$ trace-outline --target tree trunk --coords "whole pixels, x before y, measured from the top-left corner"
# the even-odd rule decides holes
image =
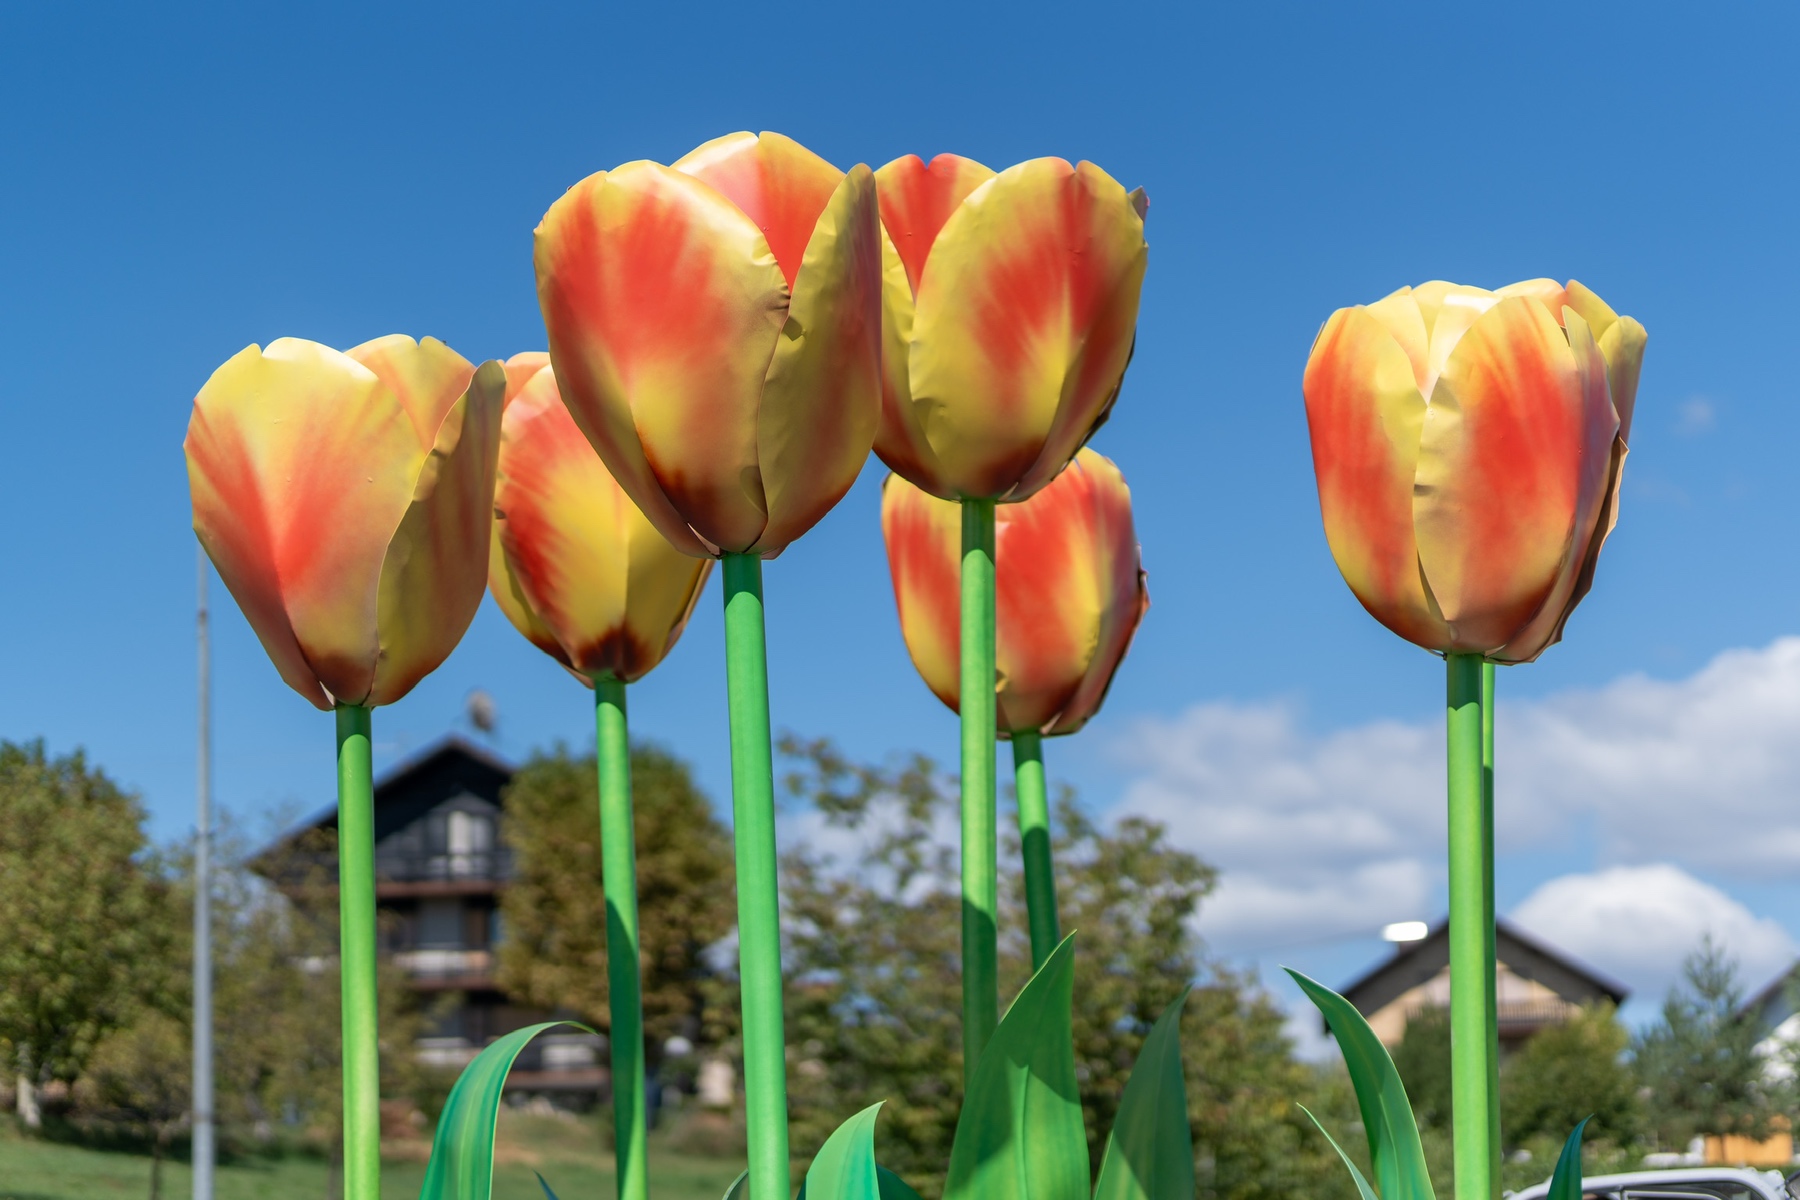
[[[34,1130],[41,1128],[42,1120],[34,1081],[28,1072],[20,1071],[16,1078],[16,1109],[20,1119],[26,1127]]]
[[[162,1167],[164,1152],[164,1139],[159,1135],[153,1140],[149,1200],[160,1200]]]

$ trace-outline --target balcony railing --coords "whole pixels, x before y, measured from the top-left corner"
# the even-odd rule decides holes
[[[419,855],[387,854],[377,853],[375,864],[377,878],[384,881],[399,882],[478,881],[505,881],[513,876],[513,854],[507,847],[492,850]]]
[[[455,979],[486,978],[491,976],[494,966],[494,955],[486,950],[430,949],[413,949],[396,952],[392,957],[395,965],[406,971],[415,982],[429,982]]]

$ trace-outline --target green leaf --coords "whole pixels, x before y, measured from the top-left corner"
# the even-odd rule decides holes
[[[748,1171],[744,1170],[734,1181],[725,1195],[724,1200],[746,1200],[748,1185]],[[802,1187],[804,1191],[804,1182]]]
[[[1585,1126],[1592,1119],[1591,1115],[1579,1123],[1568,1137],[1557,1161],[1545,1200],[1582,1200],[1582,1185],[1581,1146]]]
[[[1355,1091],[1369,1145],[1375,1181],[1381,1200],[1435,1200],[1414,1114],[1398,1073],[1386,1049],[1354,1005],[1335,992],[1291,968],[1288,973],[1324,1015],[1344,1057]]]
[[[815,1156],[804,1180],[800,1194],[801,1200],[880,1200],[878,1172],[874,1159],[873,1132],[881,1104],[877,1103],[848,1119],[830,1136]]]
[[[592,1029],[577,1022],[555,1021],[530,1026],[507,1034],[484,1049],[463,1071],[451,1092],[441,1116],[420,1195],[420,1200],[491,1200],[494,1148],[497,1118],[505,1080],[518,1055],[537,1034],[566,1025],[594,1034]]]
[[[1146,1038],[1122,1096],[1094,1190],[1094,1200],[1192,1200],[1196,1190],[1193,1148],[1182,1069],[1179,1020],[1190,989],[1186,990],[1164,1010]]]
[[[876,1166],[880,1200],[921,1200],[918,1193],[899,1176],[886,1168]]]
[[[1088,1200],[1089,1162],[1075,1071],[1071,1019],[1073,949],[1071,933],[1018,994],[975,1066],[958,1120],[944,1192],[946,1200]]]
[[[1378,1200],[1376,1194],[1361,1171],[1313,1113],[1303,1105],[1297,1105],[1318,1129],[1348,1169],[1358,1190],[1361,1200]]]

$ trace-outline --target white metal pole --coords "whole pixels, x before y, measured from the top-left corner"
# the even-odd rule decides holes
[[[212,944],[210,903],[211,781],[210,647],[207,596],[208,562],[204,549],[197,548],[197,657],[198,681],[197,782],[197,834],[195,843],[193,993],[192,1168],[193,1200],[213,1200],[215,1159],[212,985]]]

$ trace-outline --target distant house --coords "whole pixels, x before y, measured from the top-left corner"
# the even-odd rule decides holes
[[[1605,1001],[1618,1006],[1629,996],[1624,987],[1500,919],[1496,925],[1497,991],[1499,1038],[1503,1047],[1516,1047],[1544,1027],[1565,1022],[1585,1005]],[[1450,978],[1447,922],[1440,922],[1420,941],[1399,944],[1393,955],[1344,988],[1342,994],[1358,1008],[1382,1042],[1392,1048],[1402,1038],[1408,1019],[1424,1008],[1448,1006]]]
[[[505,761],[461,738],[451,736],[387,772],[374,787],[376,898],[382,930],[381,952],[408,973],[412,987],[429,998],[457,992],[457,1004],[416,1046],[422,1060],[459,1068],[496,1037],[551,1015],[515,1003],[496,983],[496,949],[504,936],[498,901],[513,873],[512,855],[500,837],[504,790],[514,771]],[[546,1035],[531,1044],[509,1081],[509,1088],[545,1092],[601,1092],[607,1083],[598,1040],[588,1035]],[[288,891],[299,877],[297,871],[315,871],[335,881],[336,855],[303,852],[308,833],[337,829],[335,805],[288,834],[256,857],[257,868]]]

